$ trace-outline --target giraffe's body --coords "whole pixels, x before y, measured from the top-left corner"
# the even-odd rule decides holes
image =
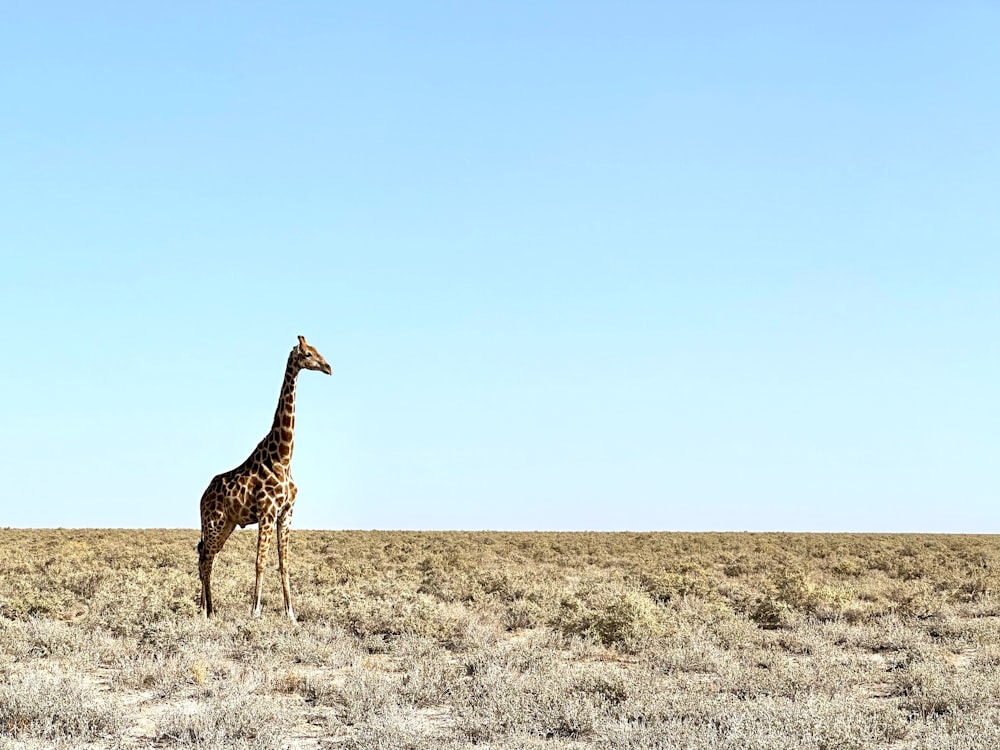
[[[211,576],[214,559],[236,526],[242,527],[256,523],[259,527],[253,614],[261,614],[262,574],[272,537],[277,530],[278,561],[282,585],[285,614],[294,621],[287,564],[289,528],[297,489],[291,477],[290,464],[292,455],[295,417],[295,391],[297,375],[301,369],[312,369],[331,374],[331,368],[321,355],[300,336],[299,345],[290,352],[278,404],[271,431],[264,437],[250,456],[239,466],[212,479],[202,497],[200,506],[202,535],[198,546],[202,612],[206,617],[212,615]]]

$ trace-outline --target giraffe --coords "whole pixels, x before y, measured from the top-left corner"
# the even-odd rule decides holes
[[[201,538],[198,546],[201,587],[201,612],[205,618],[212,616],[211,576],[214,559],[236,526],[258,525],[258,537],[253,615],[260,616],[262,609],[262,576],[272,537],[277,529],[278,560],[285,614],[294,624],[296,618],[291,604],[288,563],[289,527],[297,491],[290,474],[295,416],[295,391],[298,372],[303,369],[315,370],[331,375],[332,368],[315,348],[308,344],[303,336],[298,336],[298,343],[289,354],[280,395],[271,430],[241,465],[212,479],[200,500]]]

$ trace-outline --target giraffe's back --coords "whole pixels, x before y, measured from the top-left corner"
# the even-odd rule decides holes
[[[274,518],[288,512],[294,499],[296,490],[287,467],[279,463],[270,463],[265,455],[261,458],[259,449],[243,464],[225,473],[215,476],[209,484],[201,499],[201,516],[204,524],[206,520],[213,524],[230,523],[243,527],[257,523],[263,518]]]
[[[201,504],[201,515],[203,522],[210,520],[222,523],[228,522],[242,527],[258,521],[256,505],[254,498],[260,483],[252,476],[236,469],[213,477],[202,497]]]

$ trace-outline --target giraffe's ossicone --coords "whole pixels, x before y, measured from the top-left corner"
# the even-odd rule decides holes
[[[256,523],[259,529],[253,614],[259,616],[262,609],[262,574],[273,534],[277,531],[278,562],[283,594],[285,614],[294,622],[295,617],[291,602],[288,563],[289,528],[297,489],[291,478],[290,463],[292,458],[295,417],[295,390],[298,373],[303,369],[315,370],[332,375],[331,367],[317,350],[299,335],[297,345],[289,354],[280,395],[271,430],[241,465],[212,479],[202,496],[200,505],[201,537],[198,547],[201,588],[201,611],[206,618],[212,615],[211,575],[214,559],[236,526],[244,527]]]

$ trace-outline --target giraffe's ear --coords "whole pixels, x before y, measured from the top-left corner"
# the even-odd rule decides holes
[[[306,350],[308,345],[304,336],[299,335],[298,338],[299,344],[299,348],[304,351]]]

